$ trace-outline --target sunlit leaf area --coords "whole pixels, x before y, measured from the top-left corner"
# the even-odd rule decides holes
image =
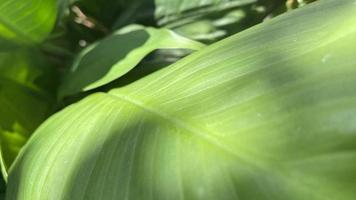
[[[0,200],[356,200],[356,0],[0,0]]]

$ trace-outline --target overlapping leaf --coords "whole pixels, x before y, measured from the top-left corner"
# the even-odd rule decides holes
[[[65,79],[60,91],[60,96],[68,95],[83,91],[87,91],[104,85],[124,75],[136,66],[143,58],[156,49],[177,49],[181,48],[197,50],[202,48],[204,45],[198,42],[193,41],[178,35],[171,31],[166,29],[145,28],[137,25],[133,25],[124,28],[118,31],[114,34],[95,44],[90,46],[81,53],[74,64],[71,71]]]
[[[121,199],[170,199],[174,200],[189,199],[296,200],[323,200],[327,199],[352,200],[356,198],[356,161],[356,113],[356,72],[354,54],[356,50],[356,0],[324,0],[275,19],[208,47],[150,76],[123,88],[106,93],[95,94],[55,115],[39,128],[17,160],[10,173],[8,200]]]
[[[8,48],[8,45],[4,46],[2,44],[14,43],[19,44],[31,44],[41,42],[51,31],[55,22],[57,13],[56,12],[56,0],[44,0],[46,1],[38,0],[23,1],[11,0],[0,0],[0,51]]]
[[[202,15],[213,12],[220,11],[256,2],[256,0],[193,0],[195,1],[187,0],[155,0],[156,8],[155,14],[156,18],[160,19],[160,24],[164,24],[171,21],[178,19],[185,18],[189,16],[196,15]]]

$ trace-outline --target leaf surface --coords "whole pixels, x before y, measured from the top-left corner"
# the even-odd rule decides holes
[[[286,14],[203,49],[166,68],[128,86],[105,93],[97,93],[65,109],[52,117],[39,128],[16,161],[10,173],[7,196],[8,200],[123,199],[220,200],[269,200],[352,200],[356,198],[356,161],[356,92],[355,60],[356,42],[356,0],[324,0]]]

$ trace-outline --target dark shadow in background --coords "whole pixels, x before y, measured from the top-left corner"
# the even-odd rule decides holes
[[[75,3],[86,15],[95,19],[108,29],[113,31],[126,25],[134,23],[145,25],[149,25],[154,24],[154,15],[155,5],[154,0],[132,0],[128,1],[118,0],[80,0]]]

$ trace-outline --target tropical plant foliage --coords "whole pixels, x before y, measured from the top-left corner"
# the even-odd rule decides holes
[[[0,0],[0,159],[2,178],[0,185],[0,199],[15,200],[125,200],[329,200],[356,200],[356,58],[356,0],[321,0],[316,2],[299,0],[140,0],[125,1],[73,0]]]

